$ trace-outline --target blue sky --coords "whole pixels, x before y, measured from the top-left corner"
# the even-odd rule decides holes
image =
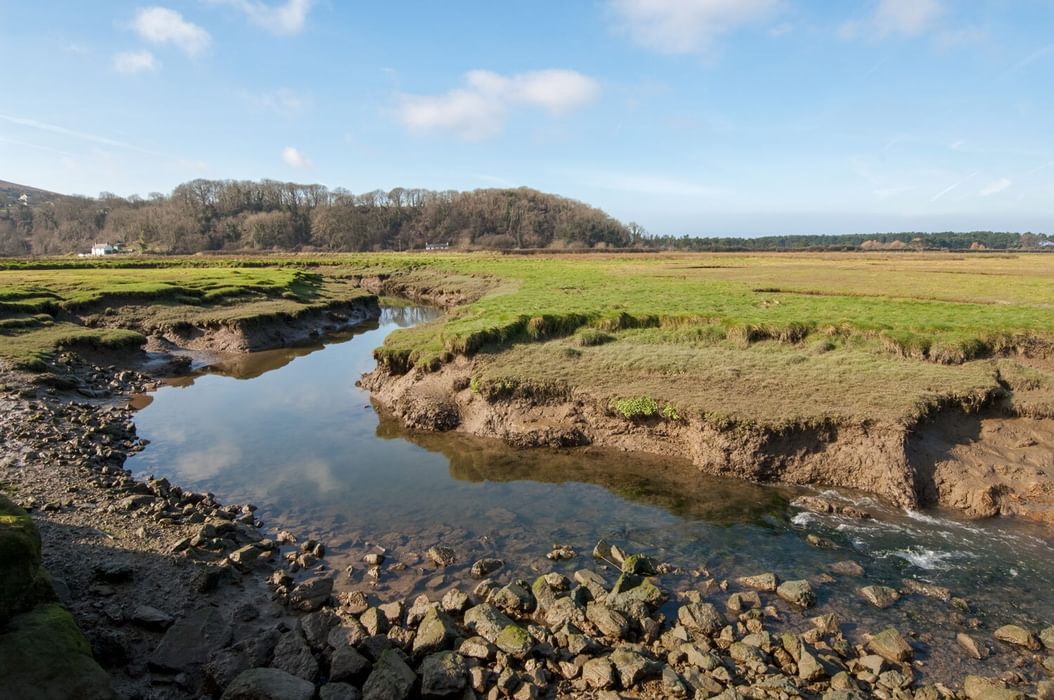
[[[579,0],[572,2],[346,2],[335,0],[171,0],[167,2],[0,2],[0,60],[6,69],[0,94],[0,178],[68,193],[149,194],[197,177],[294,180],[362,191],[399,186],[452,189],[524,185],[586,201],[654,233],[714,235],[985,229],[1054,232],[1054,1],[1032,0]]]

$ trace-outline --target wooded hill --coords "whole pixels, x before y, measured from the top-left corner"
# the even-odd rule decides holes
[[[627,247],[634,239],[627,227],[598,209],[573,200],[528,189],[488,189],[462,192],[399,188],[356,195],[345,190],[274,181],[216,181],[199,179],[180,185],[169,195],[122,198],[105,192],[97,198],[65,196],[21,206],[15,194],[0,193],[0,255],[55,254],[86,251],[94,241],[122,245],[125,250],[158,253],[190,253],[208,250],[317,250],[350,251],[423,249],[427,243],[446,243],[452,248],[586,248]]]

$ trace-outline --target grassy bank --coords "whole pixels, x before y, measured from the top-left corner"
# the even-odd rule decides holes
[[[483,391],[590,392],[628,417],[747,416],[770,423],[847,416],[909,421],[945,401],[976,404],[1007,383],[1027,397],[1027,409],[1044,413],[1052,404],[1050,362],[1054,336],[1054,255],[856,254],[503,256],[499,255],[376,255],[16,261],[0,262],[0,331],[4,358],[23,362],[56,347],[78,342],[128,345],[137,333],[179,322],[201,323],[295,313],[358,295],[361,277],[386,280],[384,289],[461,301],[441,322],[394,332],[377,351],[378,360],[394,372],[435,368],[460,355],[476,355],[482,368],[475,382]]]

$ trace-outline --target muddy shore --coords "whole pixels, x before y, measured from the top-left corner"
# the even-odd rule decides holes
[[[478,561],[479,585],[432,600],[377,600],[367,591],[334,591],[324,543],[267,528],[266,517],[250,504],[223,505],[209,494],[189,493],[164,480],[137,481],[122,468],[126,457],[143,447],[125,402],[157,379],[137,370],[99,366],[65,353],[46,376],[4,372],[0,426],[5,443],[0,481],[13,499],[30,509],[43,541],[43,557],[59,600],[72,612],[119,697],[159,698],[242,697],[336,698],[465,697],[831,697],[1052,697],[1046,674],[1054,672],[1054,630],[1038,621],[1034,629],[982,630],[961,640],[964,655],[993,656],[989,679],[973,675],[960,686],[926,681],[926,631],[874,630],[850,639],[841,620],[807,613],[829,573],[804,581],[783,581],[774,573],[728,581],[704,571],[695,591],[668,591],[661,586],[665,565],[600,542],[595,553],[553,550],[553,558],[575,556],[583,568],[570,579],[553,573],[529,582],[497,560]],[[430,375],[444,391],[429,394],[414,380],[412,405],[400,417],[420,427],[453,427],[498,436],[520,445],[579,444],[583,438],[636,450],[651,425],[622,430],[623,442],[597,440],[599,420],[584,406],[544,406],[540,416],[509,406],[461,414],[449,425],[450,400],[482,403],[480,397],[464,396],[459,376]],[[940,591],[862,589],[880,605],[892,597],[941,595]],[[287,330],[259,332],[258,347],[304,337]],[[193,338],[200,348],[242,347],[204,333]],[[425,554],[437,568],[447,565],[450,553],[442,542]],[[678,438],[668,432],[649,435],[656,446]],[[763,447],[747,445],[741,458],[744,464]],[[382,571],[383,552],[363,564]],[[380,399],[408,400],[389,396],[374,374]],[[769,468],[778,478],[807,473]],[[843,445],[866,434],[842,435]],[[896,482],[914,489],[914,476]]]
[[[820,424],[776,428],[747,422],[715,424],[701,418],[672,420],[659,416],[628,420],[583,391],[552,397],[508,395],[487,396],[473,388],[472,378],[479,375],[485,360],[461,357],[434,372],[392,373],[380,366],[361,380],[361,385],[409,427],[429,431],[456,430],[482,437],[497,438],[517,447],[594,445],[689,459],[703,473],[752,481],[842,487],[868,492],[905,508],[938,505],[959,509],[971,517],[1016,516],[1054,526],[1054,464],[1048,456],[1054,451],[1054,419],[1016,415],[1009,394],[992,397],[986,404],[974,407],[948,406],[914,424],[828,420]]]

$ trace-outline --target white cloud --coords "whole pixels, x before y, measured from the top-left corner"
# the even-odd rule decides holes
[[[197,56],[209,46],[212,39],[206,30],[184,19],[180,13],[167,8],[155,6],[139,9],[132,23],[132,28],[143,40],[156,44],[172,44],[184,51],[189,57]]]
[[[314,0],[288,0],[284,3],[276,5],[271,5],[255,0],[211,0],[215,2],[230,5],[242,11],[251,21],[275,34],[296,34],[302,30]]]
[[[159,65],[154,56],[149,50],[141,50],[139,51],[130,51],[120,52],[114,55],[113,60],[114,69],[121,73],[130,74],[135,74],[157,70]]]
[[[978,193],[981,197],[987,197],[998,193],[1010,188],[1013,184],[1011,180],[1005,177],[1002,177],[985,185]]]
[[[510,109],[516,106],[538,107],[557,115],[572,111],[593,101],[601,90],[595,80],[575,71],[559,69],[550,69],[508,76],[484,70],[473,70],[465,75],[466,86],[438,96],[402,95],[398,116],[407,127],[416,130],[448,129],[456,132],[464,138],[476,140],[489,137],[501,132]]]
[[[294,147],[288,146],[282,150],[281,155],[284,162],[291,167],[299,169],[309,169],[312,165],[311,161],[302,153]]]
[[[944,12],[940,0],[878,0],[873,13],[865,20],[846,23],[839,30],[839,36],[844,39],[852,39],[862,34],[881,37],[892,35],[916,35],[932,27],[935,22]]]
[[[715,36],[749,24],[767,20],[779,6],[779,0],[610,0],[610,6],[618,18],[619,24],[639,45],[666,53],[690,53],[705,48]]]

